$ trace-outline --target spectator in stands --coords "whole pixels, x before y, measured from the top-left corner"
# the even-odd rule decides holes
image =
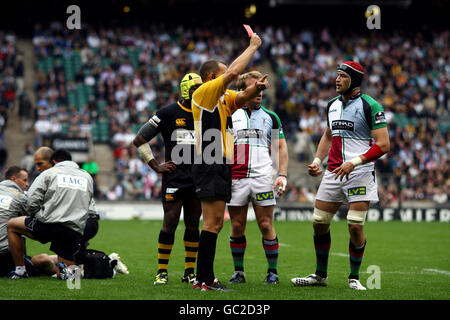
[[[450,69],[448,55],[449,31],[430,30],[427,34],[405,30],[394,33],[374,33],[369,40],[364,33],[344,37],[340,31],[325,28],[297,30],[293,28],[268,26],[264,28],[254,27],[265,41],[258,61],[268,61],[276,74],[274,111],[280,116],[292,144],[299,131],[315,143],[325,127],[327,99],[333,94],[335,65],[339,62],[351,59],[370,66],[370,76],[363,90],[382,101],[390,131],[391,147],[388,164],[379,159],[377,166],[383,186],[393,185],[390,199],[412,200],[424,197],[431,201],[435,190],[441,188],[450,199],[449,188],[442,187],[450,178],[448,159],[450,153],[448,73]],[[38,59],[36,74],[36,90],[40,112],[49,117],[63,117],[62,105],[67,107],[63,122],[81,115],[85,103],[93,116],[88,119],[92,126],[102,120],[108,122],[107,134],[109,143],[116,133],[123,134],[134,125],[145,123],[153,112],[177,98],[176,81],[189,70],[196,70],[203,60],[220,56],[225,61],[243,49],[242,43],[231,39],[220,30],[184,27],[176,30],[169,26],[152,25],[148,30],[136,28],[129,32],[124,28],[90,28],[86,35],[69,36],[69,31],[46,28],[37,25],[33,39],[35,55]],[[0,32],[0,50],[5,56],[4,61],[16,61],[15,41],[5,41],[5,35]],[[137,177],[143,184],[144,197],[151,199],[158,179],[150,183]],[[0,105],[4,105],[4,117],[7,111],[4,96],[8,81],[0,79]],[[54,93],[53,84],[60,95],[54,97],[58,112],[52,111],[52,102],[47,93]],[[43,61],[48,58],[54,58],[54,64],[47,67]],[[16,64],[7,63],[0,69],[1,73]],[[411,163],[415,163],[419,166],[408,172]],[[95,105],[88,100],[91,95],[95,97]],[[98,107],[100,101],[106,104],[102,110]],[[74,137],[80,132],[69,130]],[[119,177],[129,172],[118,171]],[[113,151],[118,143],[112,143]],[[425,190],[419,190],[419,186],[425,186]],[[15,74],[7,73],[9,79]],[[291,193],[301,193],[297,189]]]
[[[19,115],[21,123],[22,128],[22,132],[24,133],[28,132],[31,128],[32,127],[33,115],[33,107],[31,102],[27,94],[25,92],[21,94],[19,104]]]
[[[31,173],[33,169],[34,165],[34,158],[33,154],[34,152],[30,144],[26,143],[28,144],[25,144],[25,153],[21,160],[20,167],[26,169],[28,173]]]
[[[16,80],[17,95],[21,95],[24,89],[24,69],[23,56],[19,54],[16,61],[14,71],[15,80]]]
[[[5,146],[3,140],[0,140],[0,173],[2,173],[4,168],[5,168],[6,163],[8,156],[8,151],[7,151]]]

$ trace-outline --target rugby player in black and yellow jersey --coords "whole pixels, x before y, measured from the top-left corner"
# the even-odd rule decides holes
[[[260,92],[268,87],[267,74],[240,93],[226,88],[242,73],[261,44],[261,40],[257,34],[252,35],[248,48],[227,68],[226,64],[220,61],[212,60],[204,62],[199,70],[203,83],[194,93],[192,97],[192,113],[194,121],[196,140],[196,159],[192,168],[196,189],[196,196],[200,198],[203,216],[203,224],[200,239],[197,263],[197,279],[192,288],[199,288],[203,291],[214,290],[228,290],[215,278],[213,269],[217,237],[223,225],[225,205],[231,198],[231,163],[233,159],[234,143],[232,128],[231,113],[246,102],[258,96]]]
[[[184,235],[185,255],[185,272],[181,282],[193,283],[195,276],[194,272],[199,240],[199,221],[201,214],[201,205],[195,194],[194,184],[191,172],[191,166],[193,162],[195,141],[194,132],[194,126],[191,108],[191,101],[192,93],[202,84],[200,76],[194,73],[189,73],[184,76],[180,84],[182,99],[157,111],[139,131],[133,142],[138,149],[145,162],[154,170],[162,175],[162,190],[161,194],[164,213],[163,225],[159,235],[158,244],[158,269],[154,284],[166,284],[168,280],[168,265],[172,248],[174,243],[175,232],[178,225],[182,207],[184,214],[185,231]],[[163,136],[165,148],[165,162],[160,164],[155,160],[148,142],[159,133]]]

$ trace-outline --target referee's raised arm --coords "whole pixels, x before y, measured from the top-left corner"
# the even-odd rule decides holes
[[[233,61],[226,71],[223,76],[223,82],[225,88],[241,74],[245,69],[255,53],[262,43],[262,41],[258,35],[255,32],[250,39],[250,43],[246,50],[238,57]]]

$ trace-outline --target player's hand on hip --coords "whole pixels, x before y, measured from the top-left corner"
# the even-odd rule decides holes
[[[252,46],[258,48],[259,48],[262,43],[262,41],[260,37],[255,33],[254,32],[250,40],[250,46]]]
[[[308,174],[314,177],[317,176],[321,175],[323,172],[323,170],[321,170],[318,164],[314,163],[313,163],[309,165],[308,166]]]
[[[167,162],[161,164],[155,168],[153,169],[158,173],[171,173],[175,171],[176,169],[176,164],[171,160]]]
[[[275,181],[273,187],[275,191],[276,191],[278,196],[282,196],[284,193],[286,188],[287,182],[287,178],[283,176],[278,176]]]
[[[348,180],[350,173],[353,171],[354,167],[353,163],[349,161],[345,162],[339,167],[333,170],[332,173],[336,173],[335,180],[339,178],[340,178],[341,182],[345,176],[347,179]]]

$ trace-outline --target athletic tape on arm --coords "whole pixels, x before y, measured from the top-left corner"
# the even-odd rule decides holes
[[[145,143],[138,147],[138,149],[142,157],[147,164],[153,159],[154,159],[154,157],[149,144],[147,143]]]

